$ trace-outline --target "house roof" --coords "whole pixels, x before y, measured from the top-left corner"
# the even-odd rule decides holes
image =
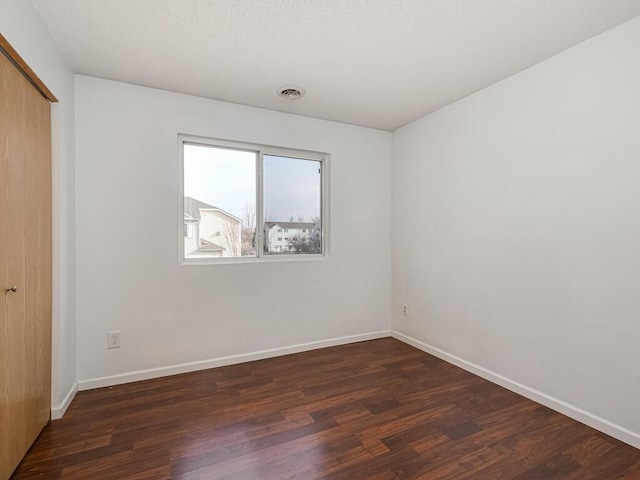
[[[222,251],[226,250],[225,248],[220,245],[213,242],[211,242],[201,238],[200,241],[200,250],[205,251]]]
[[[233,215],[217,207],[198,200],[192,197],[184,196],[184,211],[185,219],[190,220],[190,219],[201,220],[200,209],[210,210],[214,210],[218,211],[227,216],[239,222],[240,222],[240,219]]]
[[[200,208],[209,209],[215,209],[216,207],[200,201],[191,197],[184,196],[184,213],[194,219],[200,220]]]
[[[300,229],[309,229],[313,228],[317,225],[313,223],[295,222],[265,222],[265,226],[270,229],[277,225],[283,228]]]

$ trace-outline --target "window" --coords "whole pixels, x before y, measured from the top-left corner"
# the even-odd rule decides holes
[[[239,261],[285,258],[319,257],[327,253],[327,187],[326,182],[328,154],[216,140],[179,135],[181,162],[180,260],[185,263],[216,263],[224,260]],[[282,231],[291,233],[283,239]],[[302,236],[299,232],[309,232]]]
[[[184,224],[185,230],[185,236],[188,238],[193,238],[194,234],[194,224],[192,223],[186,223]]]

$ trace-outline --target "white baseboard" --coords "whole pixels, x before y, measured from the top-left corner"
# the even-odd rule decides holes
[[[278,348],[263,350],[251,353],[223,357],[162,367],[141,370],[109,376],[78,381],[78,390],[82,391],[92,389],[150,379],[196,371],[259,360],[312,350],[387,337],[391,336],[391,332],[387,330],[371,333],[348,336]]]
[[[63,400],[60,404],[56,406],[52,406],[51,411],[51,420],[57,420],[62,418],[75,396],[78,391],[78,383],[74,383],[74,384]]]
[[[480,366],[396,331],[392,330],[391,336],[401,341],[457,366],[543,405],[615,438],[640,449],[640,434],[634,432],[588,412],[568,403],[498,374]]]
[[[566,402],[510,379],[478,365],[399,332],[392,330],[336,338],[284,347],[259,351],[247,354],[236,355],[163,367],[135,371],[111,376],[82,380],[73,386],[59,406],[52,407],[51,414],[52,420],[61,419],[77,392],[97,388],[185,373],[258,360],[329,347],[392,336],[396,339],[488,380],[600,431],[637,448],[640,448],[640,434],[634,432]]]

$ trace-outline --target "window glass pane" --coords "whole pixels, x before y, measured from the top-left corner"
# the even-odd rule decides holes
[[[256,256],[256,216],[255,212],[256,192],[256,162],[257,156],[256,152],[228,149],[203,145],[184,144],[184,220],[185,224],[184,253],[186,259],[220,257]]]
[[[321,173],[322,163],[318,161],[268,155],[263,155],[264,220],[264,255],[291,254],[322,254],[321,235]],[[281,231],[288,233],[287,237],[277,236]]]

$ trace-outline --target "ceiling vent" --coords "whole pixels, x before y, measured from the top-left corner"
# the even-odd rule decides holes
[[[296,100],[301,98],[306,95],[306,91],[299,87],[293,87],[289,86],[287,87],[283,87],[277,90],[277,94],[282,97],[286,99],[292,100]]]

